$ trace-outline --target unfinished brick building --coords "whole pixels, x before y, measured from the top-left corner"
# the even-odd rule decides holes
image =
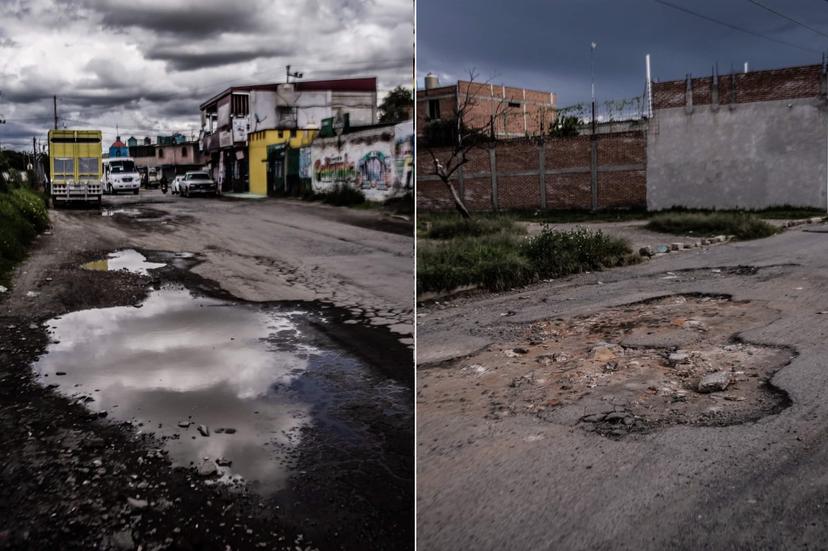
[[[449,120],[453,118],[458,105],[463,105],[467,98],[470,106],[464,121],[467,126],[478,128],[487,127],[495,139],[535,136],[545,132],[555,118],[557,97],[554,93],[494,84],[465,81],[461,80],[452,85],[440,86],[437,78],[430,74],[425,79],[425,89],[417,90],[417,134],[420,138],[431,120]]]

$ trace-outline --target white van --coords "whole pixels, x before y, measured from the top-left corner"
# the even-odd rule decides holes
[[[131,191],[135,194],[139,193],[141,178],[139,173],[132,158],[123,157],[125,158],[112,158],[103,160],[103,166],[104,172],[103,177],[104,191],[109,194],[118,193],[122,191]]]

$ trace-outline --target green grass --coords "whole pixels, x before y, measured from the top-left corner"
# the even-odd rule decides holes
[[[679,207],[658,211],[648,211],[641,209],[607,210],[592,211],[586,210],[519,210],[492,212],[475,212],[472,219],[509,219],[515,221],[555,224],[601,222],[617,222],[645,220],[664,214],[679,213],[728,213],[732,214],[745,213],[753,214],[762,219],[800,219],[826,215],[825,209],[787,205],[782,205],[759,210],[728,210],[690,209]],[[459,219],[458,214],[451,212],[439,212],[435,213],[418,213],[418,227],[423,223]]]
[[[7,286],[11,272],[16,263],[23,259],[29,246],[37,234],[48,227],[48,215],[45,202],[40,195],[25,188],[18,188],[0,194],[0,284]]]
[[[746,213],[712,212],[680,212],[676,213],[659,214],[650,219],[646,227],[652,231],[683,235],[713,236],[718,235],[734,235],[737,239],[746,240],[761,238],[775,234],[778,230],[775,226],[763,220],[754,214]]]
[[[467,285],[475,285],[495,291],[518,287],[544,279],[624,264],[635,260],[626,242],[602,233],[581,229],[563,232],[546,228],[538,235],[528,239],[517,232],[501,231],[479,235],[461,235],[448,239],[419,241],[417,252],[417,292],[444,291]]]
[[[509,217],[480,217],[476,216],[467,220],[457,215],[451,216],[427,217],[420,220],[418,216],[418,236],[425,239],[448,239],[460,237],[477,237],[499,233],[520,234],[526,234],[526,229],[514,219]]]

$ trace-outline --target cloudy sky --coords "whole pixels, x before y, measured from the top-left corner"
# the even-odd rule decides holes
[[[444,83],[464,77],[474,67],[482,80],[558,92],[561,107],[590,100],[590,42],[596,42],[595,69],[598,101],[641,95],[645,88],[645,53],[651,53],[654,78],[661,80],[682,79],[687,72],[697,76],[711,73],[716,61],[722,73],[730,71],[731,64],[741,70],[746,60],[753,69],[820,63],[822,51],[828,50],[828,0],[663,0],[563,0],[417,0],[417,66],[419,87],[426,72],[433,71]],[[749,32],[743,32],[708,19],[714,19]],[[696,12],[694,16],[680,9]]]
[[[199,103],[230,85],[284,81],[286,64],[304,73],[305,79],[342,78],[354,76],[377,76],[380,96],[397,85],[411,86],[413,45],[413,1],[407,0],[0,0],[0,117],[8,121],[0,127],[0,142],[3,148],[31,148],[32,136],[44,137],[53,124],[52,95],[57,94],[61,127],[102,129],[106,144],[114,140],[116,123],[124,140],[131,135],[141,138],[179,131],[189,134],[200,129]]]

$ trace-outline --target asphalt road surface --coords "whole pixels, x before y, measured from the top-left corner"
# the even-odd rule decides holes
[[[141,196],[123,195],[105,197],[104,205],[120,223],[113,223],[105,216],[98,218],[79,217],[76,211],[53,211],[54,224],[70,227],[81,225],[101,242],[126,242],[137,248],[198,252],[206,259],[195,269],[195,273],[218,282],[223,289],[240,299],[253,301],[276,300],[320,300],[354,310],[354,314],[368,318],[373,324],[388,325],[403,338],[413,335],[413,224],[375,211],[361,211],[290,200],[217,200],[210,198],[186,198],[142,190]]]
[[[456,549],[555,549],[825,549],[828,533],[828,365],[828,226],[810,224],[767,239],[682,251],[635,266],[571,277],[512,292],[463,298],[418,308],[418,548],[425,550]],[[586,431],[576,423],[559,422],[520,412],[496,418],[479,413],[486,396],[464,402],[441,384],[465,370],[499,369],[499,365],[469,366],[467,358],[481,349],[512,341],[534,321],[595,314],[605,309],[663,296],[694,293],[728,296],[766,310],[733,335],[744,341],[792,348],[796,357],[769,379],[773,389],[787,394],[788,407],[758,419],[725,426],[674,425],[614,438]]]
[[[68,208],[50,211],[52,228],[39,237],[0,298],[0,486],[0,548],[133,549],[413,549],[413,222],[379,210],[356,210],[290,200],[190,199],[144,191],[138,196],[105,196],[102,208]],[[152,269],[139,274],[117,269],[123,263]]]

